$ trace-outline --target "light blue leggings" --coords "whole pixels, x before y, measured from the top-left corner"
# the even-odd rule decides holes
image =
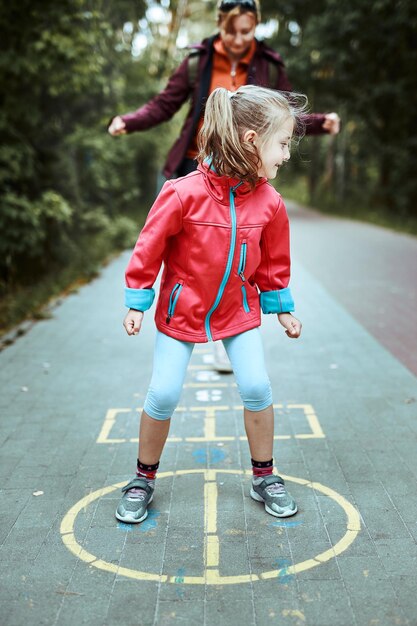
[[[178,405],[189,361],[195,344],[177,340],[157,331],[154,354],[153,373],[144,406],[145,412],[154,419],[163,420],[169,419]],[[263,348],[259,328],[256,328],[235,336],[222,340],[232,365],[241,399],[245,407],[252,411],[261,411],[272,403],[272,395],[270,382],[265,368]]]

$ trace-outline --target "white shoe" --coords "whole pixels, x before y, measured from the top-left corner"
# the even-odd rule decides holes
[[[232,366],[228,357],[222,341],[216,341],[213,345],[213,354],[214,358],[213,365],[214,369],[219,372],[226,373],[232,373],[233,371]]]

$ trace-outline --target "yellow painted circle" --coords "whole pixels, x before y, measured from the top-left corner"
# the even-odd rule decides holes
[[[347,530],[341,539],[331,548],[314,557],[285,568],[276,569],[258,574],[251,574],[235,576],[221,576],[218,570],[206,569],[204,576],[185,576],[180,579],[182,584],[207,584],[212,585],[237,584],[277,578],[281,575],[289,576],[313,568],[326,562],[345,551],[353,542],[360,530],[360,515],[353,505],[337,492],[321,484],[294,477],[282,475],[286,481],[297,483],[318,491],[334,500],[345,512],[347,519]],[[77,557],[95,568],[131,578],[141,580],[174,583],[178,582],[177,576],[155,574],[123,567],[104,561],[89,553],[77,542],[74,532],[75,521],[80,511],[88,506],[95,500],[124,486],[124,482],[99,489],[80,500],[69,510],[62,520],[60,528],[61,535],[64,545]],[[241,470],[205,469],[194,470],[181,470],[174,472],[163,472],[158,474],[158,479],[175,475],[180,475],[200,473],[205,475],[205,479],[211,480],[218,474],[252,474]]]

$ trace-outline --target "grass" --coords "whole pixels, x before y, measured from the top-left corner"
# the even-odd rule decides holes
[[[364,199],[342,203],[338,203],[334,198],[323,192],[317,192],[315,201],[311,201],[306,178],[301,177],[291,181],[286,181],[282,183],[278,183],[277,188],[283,197],[305,206],[312,208],[319,212],[373,224],[400,232],[413,235],[417,235],[417,217],[404,217],[396,213],[389,213],[386,209],[369,206]]]
[[[123,250],[133,246],[139,228],[125,219],[119,228],[117,222],[112,230],[105,230],[93,236],[85,237],[78,245],[78,254],[71,257],[65,265],[52,267],[47,275],[41,277],[37,282],[26,286],[21,285],[3,293],[0,302],[0,338],[23,322],[44,319],[51,316],[48,306],[51,302],[75,292],[83,285],[89,282],[98,276],[102,267],[108,263],[114,256]],[[7,345],[13,340],[8,338],[1,343]],[[17,334],[23,334],[24,328],[19,328]]]
[[[16,325],[23,321],[32,319],[44,319],[50,315],[45,308],[48,303],[59,296],[64,296],[77,290],[79,286],[90,281],[98,275],[99,271],[91,266],[88,270],[76,264],[66,268],[58,269],[51,275],[46,276],[31,286],[19,287],[14,292],[6,294],[2,299],[0,306],[0,322],[2,335]]]

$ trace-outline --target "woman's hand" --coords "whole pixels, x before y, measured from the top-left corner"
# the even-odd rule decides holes
[[[337,135],[340,130],[340,118],[338,114],[334,112],[325,115],[325,119],[322,126],[329,134],[333,135]]]
[[[302,326],[301,322],[290,313],[282,313],[278,315],[278,319],[281,325],[286,329],[285,331],[288,337],[293,338],[298,338],[300,335]]]
[[[113,136],[115,136],[119,135],[126,134],[126,127],[125,123],[120,116],[115,116],[117,117],[114,117],[111,123],[108,128],[108,132]]]
[[[129,309],[129,310],[123,322],[123,325],[128,335],[137,335],[140,331],[144,314],[142,311],[138,311],[134,309]]]

